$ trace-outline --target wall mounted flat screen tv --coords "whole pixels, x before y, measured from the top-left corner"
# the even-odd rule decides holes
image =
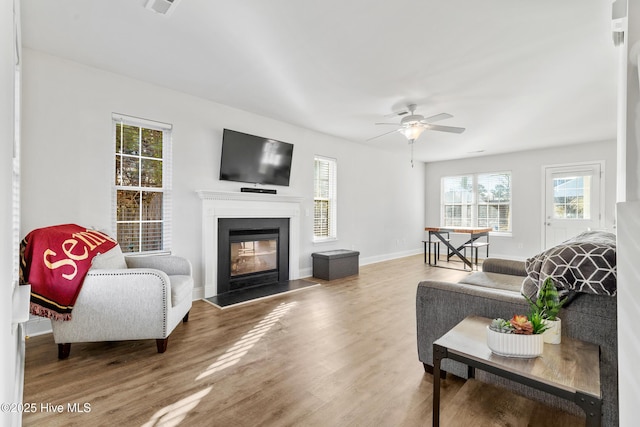
[[[243,133],[224,128],[223,135],[220,174],[220,180],[233,181],[258,184],[289,186],[293,150],[293,144]]]

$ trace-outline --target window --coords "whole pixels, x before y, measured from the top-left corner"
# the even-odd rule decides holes
[[[332,240],[337,238],[337,218],[336,214],[337,210],[336,202],[337,200],[336,193],[337,161],[330,158],[315,156],[314,161],[314,241]]]
[[[554,210],[554,219],[590,219],[591,209],[591,175],[586,175],[576,176],[567,176],[560,178],[553,178]]]
[[[501,172],[499,173],[475,174],[442,178],[442,192],[441,196],[442,214],[442,222],[444,226],[481,227],[487,227],[499,232],[511,232],[511,172]]]
[[[463,226],[465,227],[473,225],[472,209],[473,199],[473,176],[460,176],[458,177],[445,177],[442,181],[442,189],[443,219],[443,225],[450,226]]]
[[[170,251],[170,218],[171,164],[170,157],[171,125],[113,114],[115,148],[114,213],[117,239],[124,253],[166,252]]]

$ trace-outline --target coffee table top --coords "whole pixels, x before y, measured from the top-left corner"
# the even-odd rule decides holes
[[[561,344],[544,344],[543,355],[531,359],[503,357],[492,353],[487,344],[487,326],[491,323],[491,319],[471,315],[433,343],[446,348],[449,353],[453,353],[499,369],[521,375],[555,387],[564,389],[572,393],[581,392],[600,398],[599,346],[595,344],[581,341],[563,336]]]

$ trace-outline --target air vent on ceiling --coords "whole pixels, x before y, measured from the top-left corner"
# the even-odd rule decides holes
[[[176,7],[180,0],[148,0],[148,1],[145,7],[148,9],[160,14],[167,16],[171,14]]]

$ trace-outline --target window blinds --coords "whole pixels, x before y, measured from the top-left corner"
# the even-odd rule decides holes
[[[337,220],[336,216],[337,208],[337,187],[336,183],[337,171],[337,163],[335,159],[318,156],[314,159],[314,240],[336,239],[337,233]]]

